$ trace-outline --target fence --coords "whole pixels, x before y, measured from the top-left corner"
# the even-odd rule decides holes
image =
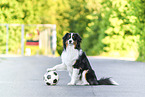
[[[0,35],[1,33],[0,41],[2,41],[0,45],[1,54],[9,54],[10,52],[15,54],[15,52],[19,52],[17,54],[25,55],[25,48],[26,50],[28,46],[27,42],[30,40],[33,42],[35,42],[35,38],[34,40],[32,39],[27,39],[29,34],[34,34],[32,33],[37,32],[38,34],[38,41],[36,42],[40,42],[38,44],[38,49],[43,49],[44,51],[43,55],[48,55],[50,54],[55,55],[56,47],[56,25],[54,24],[0,24]],[[29,46],[34,46],[33,44],[29,44]],[[33,37],[34,36],[30,37],[33,38]],[[14,50],[17,49],[19,50]]]

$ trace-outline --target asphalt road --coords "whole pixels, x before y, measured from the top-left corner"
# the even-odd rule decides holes
[[[122,60],[114,59],[101,58],[89,57],[90,62],[97,75],[98,79],[102,77],[111,77],[120,85],[118,86],[101,85],[99,86],[67,86],[67,84],[70,80],[70,79],[67,72],[66,71],[58,72],[60,79],[57,85],[55,86],[48,86],[44,83],[43,78],[44,73],[45,73],[47,68],[55,65],[59,63],[61,63],[61,61],[60,57],[54,58],[56,57],[37,56],[34,56],[30,57],[1,57],[0,60],[0,97],[73,97],[71,96],[78,97],[145,97],[145,63],[132,61],[126,61]]]

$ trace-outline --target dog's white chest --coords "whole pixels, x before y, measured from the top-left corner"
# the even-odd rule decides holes
[[[79,56],[79,52],[76,48],[75,50],[73,44],[72,46],[68,46],[65,51],[64,50],[61,56],[62,60],[62,62],[63,62],[68,66],[72,65],[71,66],[71,68],[73,64],[76,60],[76,58],[77,60]]]

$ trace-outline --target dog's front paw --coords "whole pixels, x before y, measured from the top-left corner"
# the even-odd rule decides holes
[[[71,83],[66,84],[70,86],[71,85],[75,85],[75,83],[73,83],[69,82]]]
[[[53,68],[47,68],[47,72],[54,71]]]
[[[83,82],[81,81],[79,81],[75,84],[78,85],[82,85]]]

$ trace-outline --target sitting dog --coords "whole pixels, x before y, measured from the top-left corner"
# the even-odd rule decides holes
[[[64,37],[63,38],[63,48],[64,48],[62,53],[61,55],[62,63],[55,66],[51,68],[48,68],[47,71],[58,71],[67,70],[69,73],[70,78],[71,76],[71,81],[67,84],[70,85],[118,85],[117,83],[110,78],[102,78],[99,80],[97,80],[97,78],[93,69],[92,69],[90,64],[86,55],[82,50],[80,46],[81,40],[82,40],[80,36],[76,33],[66,33]]]

